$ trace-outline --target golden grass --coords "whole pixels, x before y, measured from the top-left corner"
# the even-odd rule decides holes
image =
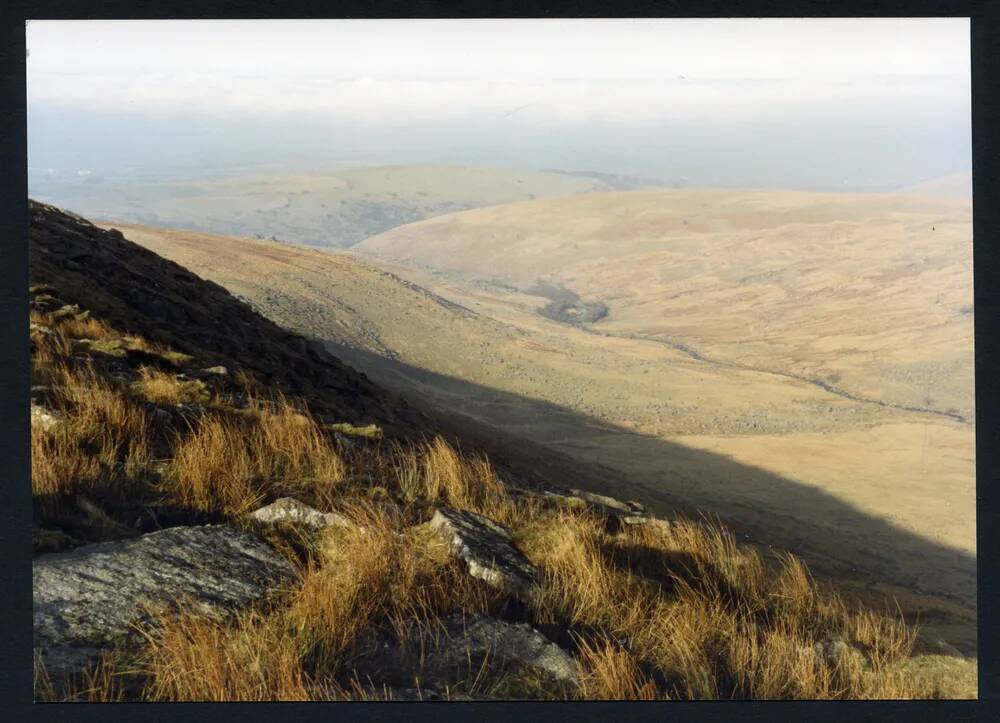
[[[783,559],[770,574],[754,552],[738,548],[727,534],[712,525],[680,522],[670,534],[641,529],[610,536],[589,515],[562,511],[538,515],[522,536],[531,559],[545,567],[542,582],[527,617],[535,624],[557,622],[575,629],[583,675],[575,695],[583,699],[850,698],[901,698],[926,696],[929,691],[899,671],[913,644],[912,632],[893,619],[869,611],[851,612],[837,599],[821,593],[795,558]],[[442,616],[454,612],[495,612],[503,597],[462,573],[443,543],[424,526],[407,527],[400,511],[368,503],[344,507],[358,527],[331,530],[287,603],[268,617],[251,612],[232,624],[181,619],[152,645],[152,698],[172,700],[300,699],[307,694],[329,699],[381,699],[382,693],[358,682],[352,665],[368,653],[366,631],[383,630],[402,636],[417,626],[429,651]],[[464,692],[502,693],[526,681],[488,680],[483,671],[469,670]],[[637,562],[645,577],[621,567],[628,561]],[[827,654],[843,639],[840,655]],[[532,694],[544,697],[553,692],[536,690]]]
[[[174,494],[185,504],[200,509],[221,510],[234,515],[245,512],[271,494],[296,491],[327,499],[344,477],[345,469],[339,454],[312,417],[282,397],[273,405],[252,401],[249,411],[240,415],[209,412],[193,423],[190,432],[178,435],[169,474]]]
[[[234,622],[226,624],[189,613],[162,618],[155,632],[151,633],[144,670],[149,680],[144,691],[145,699],[157,701],[309,701],[308,678],[302,667],[302,656],[295,639],[281,627],[282,619],[251,612],[239,615]]]
[[[654,681],[644,674],[634,656],[612,642],[606,640],[601,643],[591,644],[585,641],[580,642],[579,654],[584,670],[579,692],[582,698],[597,700],[656,700],[662,697],[657,689]]]
[[[511,498],[507,487],[497,474],[487,458],[481,455],[464,455],[439,436],[430,441],[417,446],[394,444],[390,446],[379,461],[377,471],[380,478],[384,479],[407,501],[422,500],[433,503],[437,502],[483,514],[505,524],[511,524],[516,520],[525,519],[535,512],[537,506],[530,503],[516,505]]]
[[[908,698],[920,694],[895,668],[912,652],[914,632],[897,619],[871,611],[851,612],[836,595],[822,594],[799,560],[789,556],[779,561],[777,573],[770,573],[755,550],[738,547],[731,535],[712,523],[675,522],[668,533],[652,526],[610,535],[586,515],[565,511],[521,533],[530,557],[544,567],[543,583],[534,603],[536,616],[543,620],[563,620],[578,626],[601,629],[628,644],[628,654],[604,647],[583,646],[583,653],[593,669],[584,687],[589,694],[613,698],[630,697],[646,683],[628,663],[636,661],[657,672],[663,687],[656,695],[674,698]],[[831,645],[840,655],[825,654]]]
[[[104,651],[93,664],[90,665],[81,673],[72,677],[56,686],[45,668],[36,657],[34,667],[34,697],[37,702],[79,702],[98,703],[123,702],[128,698],[124,678],[129,674],[130,664],[114,652]]]
[[[93,316],[67,316],[58,321],[56,327],[58,332],[69,338],[78,339],[107,340],[117,336],[111,328],[102,321]]]
[[[174,406],[186,403],[205,403],[212,397],[201,380],[178,380],[174,374],[144,366],[139,368],[139,378],[134,384],[135,389],[141,397],[154,404],[165,406]]]
[[[289,613],[297,628],[319,642],[328,655],[340,655],[366,626],[385,625],[401,631],[414,620],[430,625],[441,615],[453,612],[484,612],[495,606],[501,597],[483,584],[468,577],[450,555],[446,544],[425,526],[406,527],[399,513],[375,505],[359,503],[345,509],[346,514],[357,522],[357,527],[331,531],[321,552],[318,567],[309,575],[291,604]]]
[[[203,386],[188,388],[171,374],[140,366],[125,380],[102,374],[98,362],[73,357],[70,332],[109,341],[116,333],[91,318],[64,317],[53,325],[54,334],[33,333],[32,383],[48,385],[50,404],[64,420],[49,430],[32,426],[32,486],[37,500],[89,494],[101,500],[155,494],[183,507],[220,512],[234,521],[267,498],[287,494],[348,516],[355,526],[331,529],[309,539],[299,585],[269,607],[242,612],[229,620],[210,620],[187,611],[163,617],[151,631],[141,666],[146,700],[233,700],[382,699],[393,694],[359,678],[356,669],[380,635],[415,636],[419,647],[434,648],[444,615],[511,612],[506,596],[467,575],[444,541],[424,524],[435,505],[444,504],[480,513],[511,527],[518,547],[541,569],[539,585],[518,615],[530,623],[568,630],[584,672],[574,697],[591,699],[844,698],[927,698],[944,690],[908,671],[916,634],[890,612],[851,609],[834,594],[819,587],[793,555],[766,561],[712,521],[633,526],[613,534],[587,509],[550,508],[538,497],[514,497],[486,457],[466,454],[438,437],[422,443],[370,443],[345,456],[325,429],[299,404],[283,397],[265,398],[257,381],[245,373],[236,382],[250,398],[246,409],[235,409]],[[84,676],[57,691],[43,670],[36,671],[36,695],[41,699],[121,700],[124,662],[104,658]],[[173,426],[165,465],[154,474],[152,429],[145,404],[173,405],[193,400],[204,402],[204,414]],[[484,666],[470,671],[452,694],[560,696],[523,677],[491,679]],[[35,323],[50,324],[46,315],[31,315]]]
[[[35,495],[56,496],[99,492],[103,493],[128,494],[141,477],[150,460],[148,441],[149,420],[145,411],[109,384],[88,365],[75,369],[63,365],[51,367],[46,380],[53,386],[56,412],[65,420],[48,431],[34,424],[31,431],[32,471],[32,487]]]
[[[150,700],[303,700],[313,697],[329,699],[379,699],[383,697],[358,683],[350,661],[367,652],[363,632],[379,629],[403,633],[416,624],[431,632],[440,616],[452,612],[485,612],[498,603],[500,596],[463,573],[442,541],[425,528],[406,528],[398,511],[361,503],[346,506],[344,512],[357,523],[358,527],[330,530],[320,548],[317,560],[303,571],[301,584],[269,614],[252,611],[238,615],[234,622],[222,622],[188,614],[164,618],[150,636],[146,672],[151,681],[145,690]]]

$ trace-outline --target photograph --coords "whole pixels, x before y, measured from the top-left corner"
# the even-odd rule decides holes
[[[979,700],[978,625],[972,83],[970,17],[602,18],[42,19],[25,21],[27,288],[30,394],[30,501],[30,654],[20,666],[35,703],[612,701]],[[23,306],[11,324],[23,340]]]

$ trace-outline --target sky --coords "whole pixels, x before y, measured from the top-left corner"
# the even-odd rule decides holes
[[[600,170],[728,184],[857,186],[912,180],[966,170],[970,165],[970,81],[967,19],[632,20],[30,21],[26,28],[28,53],[29,165],[67,171],[84,164],[110,174],[116,168],[199,167],[268,164],[441,161]],[[830,166],[826,173],[806,165]]]

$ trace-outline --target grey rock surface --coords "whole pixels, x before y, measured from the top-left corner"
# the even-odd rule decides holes
[[[54,429],[62,420],[61,416],[54,411],[46,408],[32,401],[30,405],[30,414],[31,424],[47,431]]]
[[[547,686],[572,685],[580,681],[581,667],[573,656],[526,623],[513,623],[480,614],[463,616],[457,614],[446,617],[431,630],[414,624],[402,637],[375,643],[369,655],[357,661],[356,671],[376,688],[403,690],[418,685],[424,700],[436,693],[442,697],[483,697],[476,692],[490,689],[491,684],[506,677],[508,684],[524,673],[529,681],[542,682]],[[506,695],[517,697],[518,684],[507,685]],[[470,690],[472,681],[477,681],[476,690]]]
[[[254,535],[230,526],[208,526],[171,528],[129,540],[88,545],[65,552],[38,556],[33,563],[33,623],[35,648],[51,674],[58,675],[78,671],[102,649],[111,646],[129,647],[143,640],[135,625],[150,622],[152,610],[185,602],[197,611],[216,616],[262,599],[274,587],[291,581],[295,574],[291,563]]]
[[[441,508],[436,511],[429,526],[443,536],[449,543],[454,554],[465,562],[470,575],[511,593],[522,597],[526,596],[533,586],[537,577],[537,570],[514,545],[510,531],[498,523],[470,511]]]
[[[218,381],[228,376],[228,371],[226,367],[221,365],[195,370],[191,370],[174,375],[180,381]]]
[[[643,505],[634,501],[621,501],[612,497],[576,489],[563,492],[543,491],[543,498],[562,504],[575,507],[584,506],[590,510],[611,523],[613,527],[619,528],[623,525],[632,525],[645,524],[653,520]]]
[[[283,497],[270,504],[258,509],[251,514],[253,519],[266,524],[288,523],[297,524],[314,529],[319,529],[330,526],[351,526],[352,524],[348,519],[337,513],[324,513],[300,501],[290,497]]]
[[[828,638],[814,644],[811,649],[812,654],[817,664],[824,662],[832,667],[851,665],[864,669],[867,665],[867,661],[863,653],[857,648],[840,638]]]
[[[433,654],[433,665],[451,668],[489,656],[494,667],[504,667],[511,663],[542,672],[559,682],[576,682],[580,674],[579,664],[570,654],[525,623],[511,623],[487,616],[476,615],[464,618],[454,616],[446,619],[446,640],[442,647]]]
[[[623,502],[612,497],[589,492],[583,490],[573,489],[570,494],[586,502],[590,506],[598,511],[622,517],[636,517],[645,515],[645,508],[637,502]]]

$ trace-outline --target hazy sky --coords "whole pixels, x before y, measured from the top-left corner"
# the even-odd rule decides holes
[[[709,128],[729,157],[746,143],[776,144],[814,130],[831,145],[930,144],[923,167],[898,148],[900,177],[968,168],[970,81],[968,23],[966,19],[644,20],[34,21],[28,24],[29,161],[50,164],[88,162],[79,146],[90,143],[95,157],[103,145],[142,137],[141,128],[170,128],[151,145],[193,144],[206,162],[281,162],[279,148],[286,148],[289,159],[307,154],[304,143],[318,144],[317,155],[334,159],[380,150],[402,161],[433,158],[503,163],[521,136],[542,167],[580,155],[577,169],[600,165],[609,170],[690,174],[689,145],[709,142],[698,133]],[[138,147],[130,150],[136,166],[186,156],[184,147],[168,152]],[[618,151],[588,157],[585,150],[614,136]],[[706,145],[701,161],[721,167],[733,161],[714,157]],[[100,118],[122,131],[102,140]],[[649,147],[668,135],[671,152]],[[269,152],[260,149],[261,133],[272,138]],[[228,136],[225,152],[209,139]],[[351,148],[337,146],[337,138],[354,138]],[[106,158],[117,157],[123,149],[108,147]],[[776,148],[775,167],[786,163]],[[298,146],[284,135],[301,135]],[[621,143],[632,134],[636,144]]]

